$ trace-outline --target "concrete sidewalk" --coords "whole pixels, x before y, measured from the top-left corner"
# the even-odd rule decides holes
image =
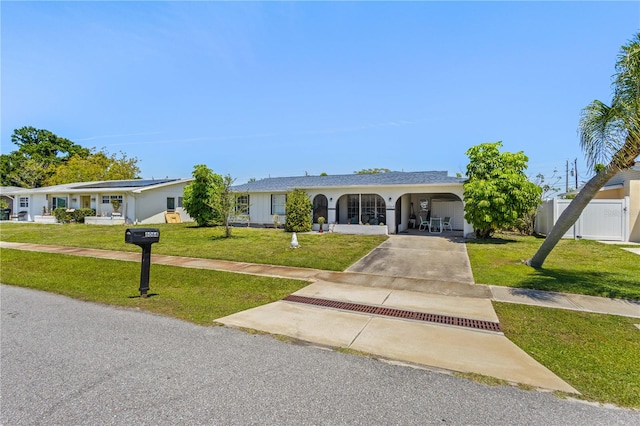
[[[491,300],[595,311],[596,300],[604,310],[610,307],[640,316],[640,305],[630,302],[596,298],[583,300],[579,297],[567,301],[563,295],[548,296],[512,289],[474,284],[464,243],[453,238],[406,236],[392,236],[387,241],[345,272],[337,272],[161,255],[152,255],[152,263],[305,280],[312,283],[293,295],[322,300],[359,304],[366,307],[394,309],[459,318],[464,320],[498,322]],[[279,301],[218,319],[220,323],[234,327],[249,328],[290,337],[322,346],[347,348],[372,354],[385,359],[449,370],[486,375],[539,388],[576,392],[573,388],[512,343],[502,333],[395,317],[374,313],[360,312],[288,301]],[[1,242],[0,247],[140,262],[140,253]]]

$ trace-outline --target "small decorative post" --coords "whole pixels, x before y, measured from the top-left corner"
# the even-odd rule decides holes
[[[299,243],[298,242],[296,233],[294,232],[292,236],[291,242],[290,245],[291,248],[297,248],[299,247]]]

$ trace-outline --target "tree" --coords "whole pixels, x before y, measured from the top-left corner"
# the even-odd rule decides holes
[[[216,174],[204,164],[194,166],[193,174],[194,179],[191,184],[187,185],[184,190],[183,206],[185,210],[196,222],[199,227],[208,226],[222,223],[220,215],[216,212],[212,206],[212,201],[215,191],[223,184],[223,180],[220,175]]]
[[[20,186],[30,188],[43,186],[46,179],[52,174],[55,167],[75,155],[83,157],[89,155],[90,150],[74,143],[68,139],[60,137],[49,131],[28,126],[15,130],[10,140],[17,145],[19,149],[8,154],[2,154],[0,162],[0,179],[2,185],[12,186]]]
[[[286,211],[285,230],[288,232],[308,232],[312,230],[312,212],[313,206],[308,195],[303,190],[295,189],[287,194],[285,207]]]
[[[120,152],[120,159],[114,154],[110,155],[104,150],[84,156],[74,155],[65,162],[59,164],[53,170],[53,174],[44,180],[45,185],[55,185],[74,182],[83,182],[99,180],[118,180],[135,179],[139,177],[140,170],[137,164],[137,158],[128,158],[125,153]]]
[[[579,131],[581,147],[586,156],[589,167],[597,171],[596,175],[590,179],[562,213],[554,226],[533,257],[525,263],[536,268],[541,268],[545,260],[562,237],[576,221],[584,209],[602,187],[618,172],[632,167],[640,153],[640,33],[636,33],[632,40],[622,47],[617,59],[613,83],[613,97],[610,107],[599,100],[594,100],[582,110],[579,122]],[[606,164],[603,168],[599,164]]]
[[[537,206],[540,200],[541,188],[528,180],[524,172],[527,167],[528,158],[523,152],[513,153],[500,153],[501,142],[485,143],[470,148],[465,154],[471,159],[467,167],[467,179],[464,184],[465,219],[474,226],[477,237],[482,238],[489,238],[496,230],[513,225],[525,214]]]
[[[217,188],[214,188],[211,201],[211,206],[216,216],[220,217],[225,230],[225,237],[227,238],[231,237],[231,228],[229,222],[229,218],[236,209],[237,201],[235,194],[231,191],[231,187],[234,181],[229,174],[222,178],[222,179]]]
[[[555,169],[552,175],[548,178],[541,173],[538,174],[533,181],[535,185],[539,186],[541,188],[540,199],[540,203],[552,193],[559,191],[560,187],[558,185],[562,178]],[[527,212],[516,222],[515,227],[518,231],[525,235],[532,235],[535,231],[535,221],[538,210],[537,205]]]
[[[373,174],[386,173],[390,172],[390,169],[382,168],[371,168],[369,169],[363,169],[359,171],[356,171],[353,173],[358,174]]]
[[[26,126],[15,130],[11,137],[11,141],[19,146],[19,150],[30,158],[38,159],[55,163],[75,155],[85,156],[90,154],[90,150],[74,143],[68,139],[60,137],[47,130],[39,129],[30,126]]]

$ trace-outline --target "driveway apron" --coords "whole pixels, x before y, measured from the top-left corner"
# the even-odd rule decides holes
[[[558,390],[573,393],[577,391],[506,338],[502,332],[478,329],[386,315],[387,310],[405,313],[432,314],[437,318],[455,318],[463,320],[499,323],[490,299],[492,295],[485,286],[475,286],[464,242],[461,238],[407,235],[392,235],[389,239],[342,273],[319,273],[313,283],[293,294],[299,299],[319,302],[322,306],[286,300],[280,301],[234,314],[217,320],[226,326],[247,328],[290,337],[322,346],[346,348],[371,354],[382,359],[414,365],[459,372],[480,374],[544,389]]]

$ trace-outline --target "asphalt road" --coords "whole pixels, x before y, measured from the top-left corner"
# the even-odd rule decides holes
[[[368,424],[538,424],[543,425],[640,424],[640,413],[628,410],[604,408],[578,402],[559,399],[550,394],[504,386],[491,387],[443,373],[390,364],[362,357],[279,341],[269,336],[255,335],[221,327],[204,327],[152,314],[82,302],[51,294],[8,286],[0,286],[1,420],[2,425],[189,424]]]

